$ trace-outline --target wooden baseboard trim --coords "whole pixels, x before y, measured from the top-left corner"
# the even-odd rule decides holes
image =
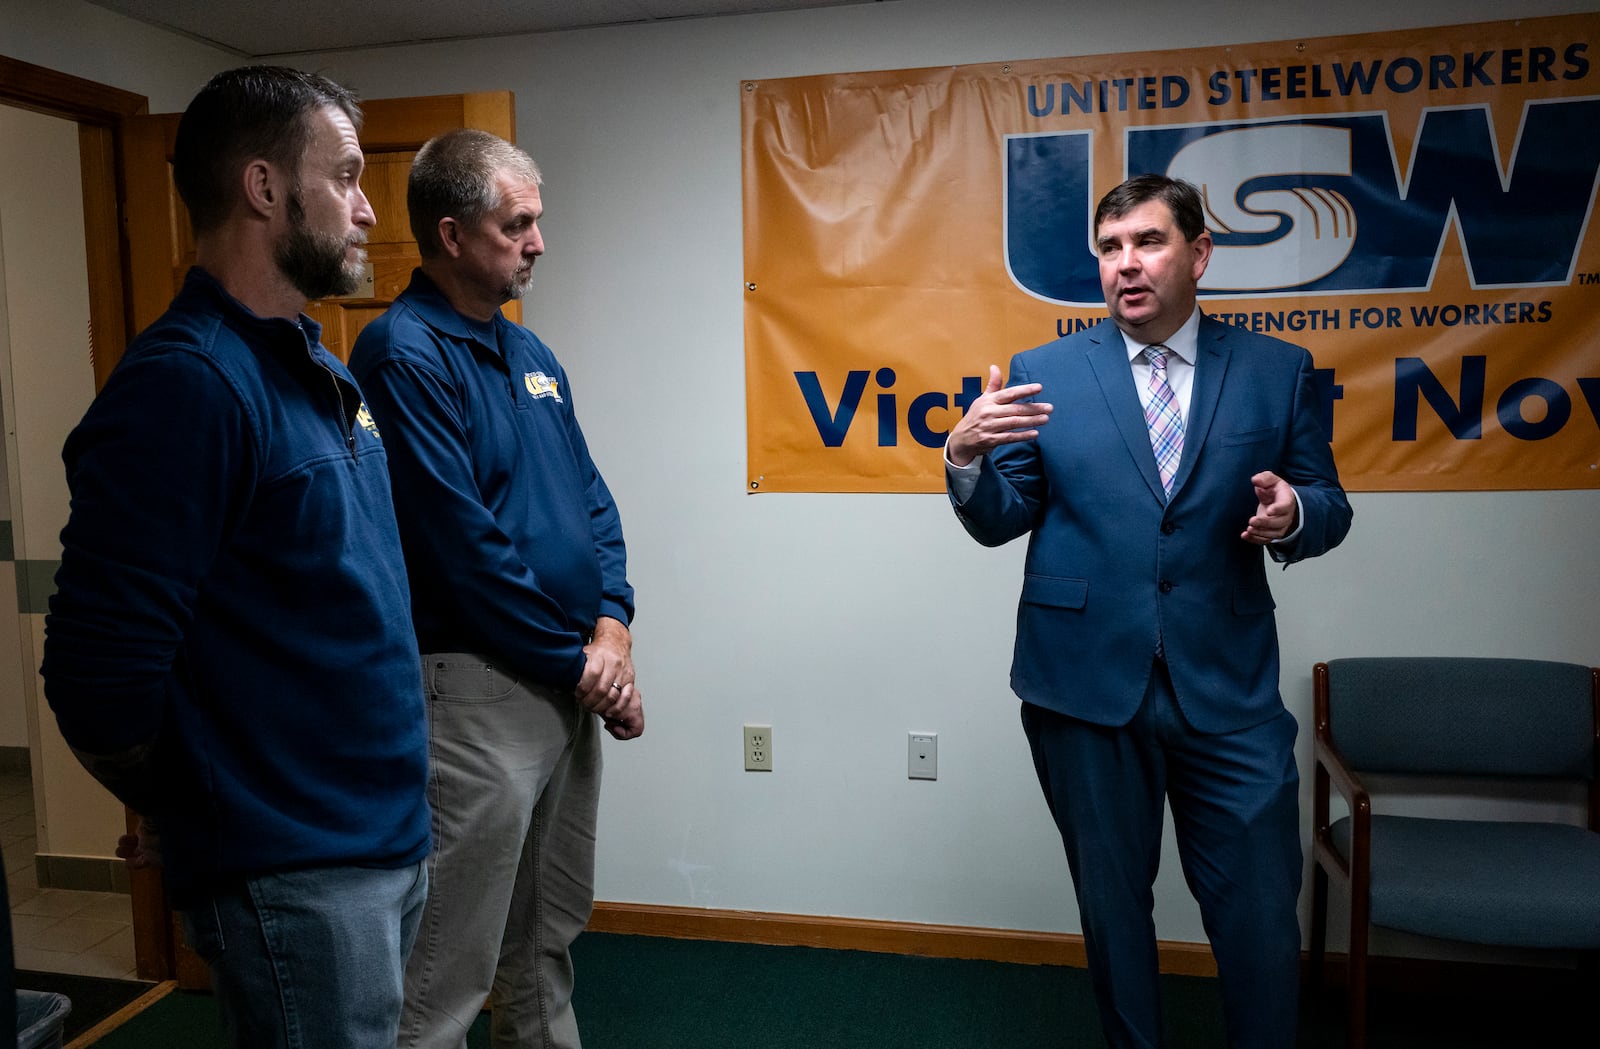
[[[1025,964],[1086,967],[1086,955],[1082,935],[1073,934],[899,922],[849,918],[596,901],[588,928],[595,931],[676,938],[788,946],[801,946]],[[1161,971],[1170,974],[1216,976],[1215,961],[1207,944],[1167,941],[1158,943]]]
[[[177,988],[175,981],[164,981],[156,985],[139,997],[81,1034],[65,1045],[64,1049],[87,1049],[103,1037],[169,994]]]
[[[0,772],[14,774],[31,772],[31,760],[29,748],[25,746],[0,746]],[[4,549],[10,543],[10,522],[0,522],[0,555],[4,555]],[[0,557],[0,565],[12,559],[7,555]]]
[[[35,874],[38,887],[82,891],[130,893],[129,871],[121,859],[57,854],[35,853]]]

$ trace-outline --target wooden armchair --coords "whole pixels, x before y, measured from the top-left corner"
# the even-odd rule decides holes
[[[1365,1043],[1369,925],[1431,937],[1499,946],[1600,950],[1600,780],[1595,779],[1600,745],[1600,668],[1530,660],[1471,658],[1394,657],[1338,659],[1314,666],[1313,908],[1310,956],[1313,986],[1321,984],[1330,874],[1350,895],[1348,986],[1348,1046],[1361,1049]],[[1588,788],[1587,827],[1536,821],[1493,821],[1375,814],[1363,773],[1504,783],[1517,780],[1585,781]],[[1330,824],[1330,784],[1344,796],[1351,814]]]

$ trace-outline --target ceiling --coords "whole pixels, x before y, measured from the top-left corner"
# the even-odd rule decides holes
[[[88,0],[97,6],[217,46],[248,58],[418,42],[544,32],[657,21],[816,8],[873,2],[877,0],[431,0],[275,0],[245,3],[240,0]]]

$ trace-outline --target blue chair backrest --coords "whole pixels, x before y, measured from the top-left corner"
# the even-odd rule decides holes
[[[1492,776],[1591,779],[1594,774],[1595,719],[1590,668],[1576,664],[1516,659],[1449,657],[1374,657],[1328,660],[1328,702],[1330,727],[1337,747],[1353,768],[1361,771],[1451,776]]]

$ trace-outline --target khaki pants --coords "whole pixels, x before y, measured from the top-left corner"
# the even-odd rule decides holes
[[[598,719],[568,695],[522,681],[482,656],[458,653],[424,654],[430,725],[430,800],[433,811],[434,848],[429,861],[430,889],[421,928],[407,966],[399,1042],[401,1049],[459,1049],[488,996],[493,993],[491,1045],[496,1049],[576,1049],[581,1045],[571,1001],[574,977],[569,946],[586,925],[592,909],[595,830],[602,767]]]

